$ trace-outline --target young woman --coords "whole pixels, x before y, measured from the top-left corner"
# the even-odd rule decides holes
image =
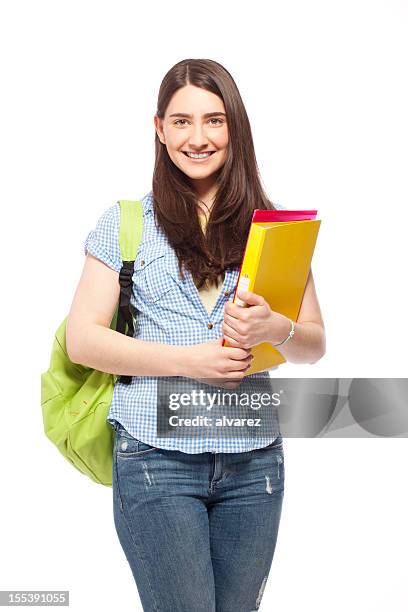
[[[158,436],[157,398],[159,380],[216,381],[221,388],[235,388],[250,378],[255,384],[262,373],[244,377],[251,362],[251,348],[261,342],[280,343],[288,338],[293,322],[271,309],[262,296],[247,292],[239,295],[250,306],[246,309],[231,303],[253,210],[274,208],[261,187],[249,121],[236,84],[227,70],[216,61],[190,59],[179,62],[166,73],[160,88],[155,122],[156,154],[152,191],[143,198],[143,236],[134,267],[131,303],[137,316],[134,339],[109,329],[119,294],[118,274],[122,264],[119,245],[119,203],[106,210],[85,241],[86,262],[67,320],[67,346],[71,360],[103,371],[133,376],[131,384],[116,383],[108,418],[115,431],[113,466],[113,507],[116,530],[135,579],[144,610],[166,612],[248,612],[259,608],[274,554],[284,492],[284,454],[278,422],[262,436],[209,437],[205,429],[193,437],[186,427],[173,436]],[[325,352],[324,326],[310,273],[294,335],[279,348],[287,361],[315,363]],[[222,347],[223,336],[230,346]]]

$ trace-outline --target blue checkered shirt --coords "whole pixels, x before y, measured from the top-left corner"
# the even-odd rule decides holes
[[[137,311],[134,337],[145,341],[165,343],[172,345],[190,345],[204,343],[222,336],[222,327],[225,303],[228,299],[232,300],[240,269],[226,270],[224,282],[211,314],[207,312],[189,271],[185,271],[185,281],[179,278],[177,257],[162,230],[156,226],[153,205],[153,195],[150,191],[142,200],[143,208],[143,231],[142,240],[135,260],[131,304]],[[130,385],[116,382],[107,419],[113,427],[117,421],[134,437],[152,446],[193,454],[205,452],[220,453],[244,452],[269,445],[279,436],[280,430],[277,412],[272,413],[273,427],[268,429],[269,437],[252,436],[242,437],[210,437],[204,432],[198,436],[160,437],[156,436],[156,409],[158,376],[133,376]],[[105,210],[97,222],[95,229],[89,232],[84,244],[84,251],[90,253],[119,274],[122,264],[119,241],[120,206],[118,202]],[[261,377],[268,377],[268,372],[246,376],[243,383]]]

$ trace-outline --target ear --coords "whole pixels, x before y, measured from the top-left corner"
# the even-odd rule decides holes
[[[158,136],[161,143],[165,145],[165,139],[162,127],[163,121],[155,113],[154,118],[154,125]]]

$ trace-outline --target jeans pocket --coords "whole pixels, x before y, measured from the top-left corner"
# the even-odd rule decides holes
[[[119,425],[116,431],[115,448],[117,457],[124,458],[139,456],[143,456],[156,450],[157,448],[135,438],[121,425]]]

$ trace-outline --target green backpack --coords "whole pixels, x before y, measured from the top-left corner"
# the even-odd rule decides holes
[[[56,331],[48,371],[41,374],[41,400],[44,431],[46,435],[66,458],[81,472],[100,484],[112,487],[112,469],[114,430],[106,419],[109,410],[116,381],[129,385],[133,377],[124,375],[116,375],[95,370],[89,367],[74,363],[69,359],[66,349],[66,317]],[[122,264],[119,276],[120,290],[119,300],[110,327],[121,333],[133,337],[134,333],[134,315],[130,301],[134,263],[141,240],[143,228],[143,211],[141,202],[122,200],[120,204],[120,245]]]

